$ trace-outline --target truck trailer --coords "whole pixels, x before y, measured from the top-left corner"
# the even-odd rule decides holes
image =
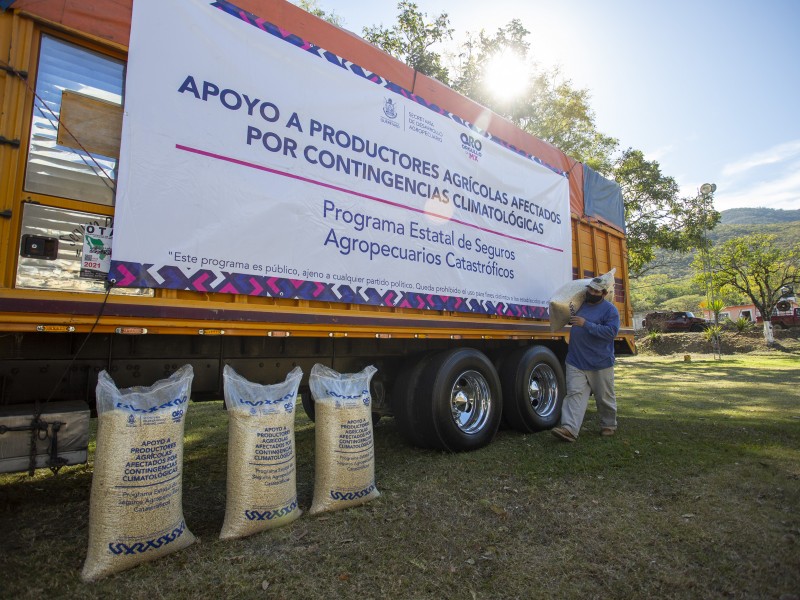
[[[416,71],[353,34],[282,0],[134,2],[130,0],[5,0],[0,12],[0,406],[40,416],[45,403],[93,403],[98,373],[105,369],[120,387],[149,385],[189,363],[194,368],[193,400],[221,399],[224,365],[261,384],[280,381],[296,366],[303,368],[302,403],[313,414],[307,376],[316,362],[345,373],[376,365],[371,387],[373,417],[394,416],[401,433],[417,446],[453,451],[473,450],[490,442],[502,421],[523,433],[547,429],[559,421],[569,329],[550,331],[547,300],[564,283],[616,271],[613,299],[623,322],[615,347],[618,354],[634,353],[622,204],[618,188],[584,165],[439,82]]]

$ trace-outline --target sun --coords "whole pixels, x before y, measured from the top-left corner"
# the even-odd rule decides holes
[[[530,69],[524,58],[509,48],[506,48],[494,55],[486,64],[484,68],[483,79],[485,85],[491,94],[500,99],[512,99],[520,95],[528,86],[530,74]]]

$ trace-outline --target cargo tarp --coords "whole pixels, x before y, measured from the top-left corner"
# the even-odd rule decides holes
[[[625,220],[623,196],[620,186],[615,182],[605,178],[589,167],[584,164],[584,211],[586,215],[602,219],[625,233]]]

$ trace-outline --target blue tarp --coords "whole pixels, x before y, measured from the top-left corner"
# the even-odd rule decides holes
[[[624,233],[625,227],[624,203],[620,186],[615,182],[605,178],[584,164],[584,213],[589,216],[598,217],[614,225]]]
[[[14,2],[16,0],[0,0],[0,9],[5,10],[9,8]]]

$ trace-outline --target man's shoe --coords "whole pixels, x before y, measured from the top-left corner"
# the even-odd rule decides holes
[[[559,426],[551,429],[551,433],[556,437],[564,441],[569,442],[575,442],[576,438],[569,430],[564,427]]]
[[[616,432],[616,428],[602,428],[600,434],[601,432],[601,436],[610,437],[610,436],[614,436]]]

